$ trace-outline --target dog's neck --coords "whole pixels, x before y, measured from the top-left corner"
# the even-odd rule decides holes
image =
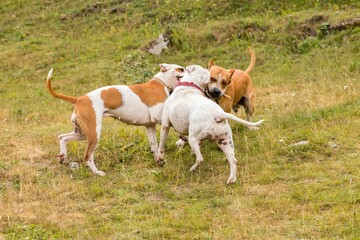
[[[172,92],[176,86],[177,84],[177,82],[169,80],[164,74],[165,73],[160,72],[158,73],[151,79],[159,81],[170,91],[168,92]]]
[[[186,74],[178,83],[177,86],[179,86],[179,84],[188,83],[190,84],[187,86],[191,85],[195,85],[192,87],[194,87],[198,89],[202,92],[204,92],[204,88],[203,87],[200,83],[202,82],[197,78],[195,76]]]
[[[203,91],[200,86],[199,86],[196,84],[192,82],[180,81],[179,83],[178,81],[177,87],[180,86],[186,86],[193,87],[201,91],[202,93]]]

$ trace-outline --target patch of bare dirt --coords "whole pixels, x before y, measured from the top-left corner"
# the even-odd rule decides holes
[[[119,14],[124,13],[126,12],[126,8],[120,4],[131,2],[133,1],[131,0],[116,0],[118,1],[114,1],[107,3],[103,3],[97,2],[93,4],[90,4],[72,14],[68,14],[66,15],[64,14],[59,18],[64,21],[69,20],[71,20],[75,18],[83,17],[91,15],[100,13],[111,14]]]
[[[235,22],[225,26],[216,26],[212,28],[211,33],[211,37],[218,43],[225,43],[231,41],[234,37],[237,38],[246,38],[250,36],[254,35],[260,32],[263,32],[267,30],[267,26],[262,26],[255,22],[251,23]]]
[[[303,23],[301,23],[297,24],[294,29],[294,35],[295,35],[300,39],[305,39],[311,36],[317,36],[320,34],[324,36],[332,33],[338,31],[340,31],[353,28],[358,27],[360,26],[360,17],[357,17],[344,20],[341,21],[332,25],[327,22],[328,18],[327,16],[321,15],[315,15]]]

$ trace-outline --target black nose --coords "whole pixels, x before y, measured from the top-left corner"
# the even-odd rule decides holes
[[[215,98],[219,97],[221,93],[220,89],[216,88],[214,89],[212,89],[214,90],[210,92],[210,95]]]

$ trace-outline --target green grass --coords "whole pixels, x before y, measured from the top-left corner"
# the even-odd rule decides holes
[[[355,27],[323,35],[320,30],[324,23],[336,24],[343,20],[360,17],[359,1],[209,1],[100,1],[52,1],[4,0],[0,6],[0,123],[0,238],[9,239],[358,239],[360,235],[359,217],[360,205],[360,132],[359,76],[360,72],[360,27]],[[167,164],[163,167],[157,166],[151,155],[144,128],[131,126],[109,119],[104,120],[102,138],[94,155],[98,167],[108,174],[104,177],[94,176],[82,161],[85,143],[71,143],[68,148],[70,159],[80,163],[80,170],[72,171],[55,160],[59,150],[57,138],[59,134],[72,131],[70,117],[72,110],[70,104],[53,98],[47,93],[44,84],[48,71],[54,67],[54,89],[69,95],[79,96],[101,86],[113,84],[129,84],[146,81],[158,71],[160,63],[195,64],[206,66],[210,58],[222,67],[245,69],[249,63],[248,45],[256,52],[257,63],[251,74],[256,90],[254,121],[263,118],[267,120],[259,131],[249,131],[242,126],[231,123],[238,162],[238,181],[232,186],[225,185],[230,170],[225,157],[210,140],[201,145],[205,161],[195,173],[188,171],[196,159],[188,148],[176,150],[177,133],[171,131],[166,150]],[[172,33],[172,45],[160,56],[152,56],[141,50],[166,29]],[[315,30],[316,36],[305,35],[304,25]],[[310,24],[309,19],[319,15],[325,16],[322,21]],[[301,146],[288,146],[306,139],[309,144]],[[246,117],[241,111],[239,117]]]

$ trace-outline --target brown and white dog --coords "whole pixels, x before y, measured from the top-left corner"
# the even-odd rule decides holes
[[[74,131],[67,134],[61,134],[59,137],[60,149],[59,162],[64,163],[67,159],[67,151],[66,142],[73,141],[87,140],[87,147],[84,158],[87,164],[94,173],[104,177],[105,173],[98,170],[94,162],[94,151],[99,141],[101,132],[103,117],[112,117],[130,125],[145,126],[151,149],[154,155],[158,147],[156,136],[156,124],[161,124],[161,119],[163,107],[166,100],[179,81],[184,75],[185,69],[179,65],[171,64],[160,64],[160,72],[156,74],[153,78],[146,83],[132,85],[130,86],[120,85],[108,86],[100,88],[78,98],[69,96],[54,92],[51,86],[52,68],[49,72],[46,82],[46,86],[50,94],[73,104],[74,110],[71,119],[74,125]]]
[[[251,59],[250,64],[246,70],[244,71],[233,69],[227,70],[215,65],[213,61],[210,60],[208,64],[208,69],[210,72],[211,77],[210,82],[208,85],[208,88],[205,93],[210,98],[216,101],[221,107],[224,111],[229,113],[232,111],[237,112],[240,106],[244,106],[247,117],[247,120],[250,121],[254,111],[254,94],[253,83],[251,78],[249,74],[253,69],[255,64],[256,58],[253,50],[249,48]]]

